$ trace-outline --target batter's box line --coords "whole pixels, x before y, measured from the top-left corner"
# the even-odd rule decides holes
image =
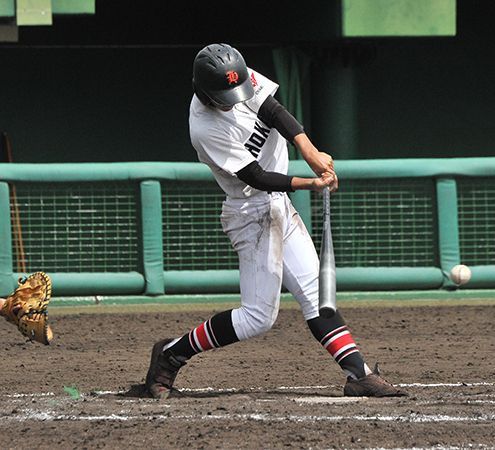
[[[304,391],[313,390],[336,389],[341,389],[341,386],[333,385],[314,385],[310,386],[279,386],[274,388],[258,387],[236,388],[217,388],[213,387],[193,388],[185,388],[177,389],[181,392],[188,393],[244,393],[255,392],[274,393],[278,391]],[[473,382],[471,383],[457,382],[455,383],[405,383],[397,384],[398,387],[413,387],[425,388],[448,387],[465,387],[488,386],[495,386],[494,382]],[[22,398],[45,397],[54,397],[57,395],[53,392],[47,392],[45,393],[13,393],[0,395],[0,398]],[[124,395],[128,390],[99,390],[92,391],[88,394],[81,393],[81,396]]]
[[[8,416],[0,416],[0,423],[11,421],[17,422],[32,421],[79,421],[83,422],[102,421],[120,422],[135,421],[167,421],[174,420],[195,422],[200,421],[250,421],[271,423],[276,422],[288,422],[303,423],[326,422],[357,421],[415,423],[434,423],[477,422],[481,423],[495,421],[495,415],[462,416],[418,414],[414,413],[406,415],[337,415],[333,416],[327,415],[298,415],[290,414],[284,415],[256,413],[242,414],[185,414],[129,415],[116,414],[102,415],[81,415],[59,414],[47,411],[31,410],[23,410],[22,413]]]
[[[408,448],[400,447],[396,448],[374,447],[366,447],[365,450],[465,450],[468,448],[471,450],[478,449],[489,450],[487,449],[493,450],[495,447],[482,444],[475,444],[471,443],[467,447],[466,445],[458,446],[450,446],[436,445],[432,447],[406,447]]]
[[[265,392],[288,391],[322,390],[325,389],[341,389],[341,385],[315,385],[311,386],[280,386],[273,388],[260,387],[240,388],[215,388],[211,387],[199,388],[182,388],[178,391],[185,392],[233,392],[237,393],[252,392]],[[447,387],[465,387],[488,386],[495,386],[495,383],[489,382],[476,382],[470,383],[459,382],[455,383],[405,383],[395,384],[399,387],[420,387],[424,388]]]
[[[465,387],[488,386],[495,386],[495,383],[491,382],[474,382],[472,383],[458,382],[456,383],[405,383],[397,384],[397,386],[402,387],[423,387],[427,388],[440,387]]]

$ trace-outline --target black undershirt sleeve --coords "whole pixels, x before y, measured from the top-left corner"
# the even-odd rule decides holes
[[[291,183],[293,177],[275,172],[270,172],[263,170],[257,161],[254,161],[236,173],[237,177],[242,181],[258,190],[270,192],[292,192]]]
[[[303,126],[287,111],[285,107],[278,102],[275,98],[269,95],[259,109],[258,116],[263,122],[271,128],[276,128],[283,137],[292,143],[295,136],[304,132]]]
[[[259,119],[263,121],[268,127],[277,129],[284,138],[293,143],[294,137],[304,132],[302,125],[272,96],[268,96],[261,106],[258,115]],[[293,192],[291,185],[292,177],[279,173],[266,171],[261,167],[257,161],[254,161],[236,173],[237,177],[242,181],[258,190],[270,192]]]

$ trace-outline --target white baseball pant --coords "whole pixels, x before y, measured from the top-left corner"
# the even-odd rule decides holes
[[[227,199],[223,204],[221,219],[224,232],[228,235],[239,257],[241,303],[241,307],[232,311],[232,320],[235,331],[239,340],[247,339],[267,331],[273,326],[278,314],[282,284],[300,304],[304,318],[308,320],[318,317],[318,285],[319,259],[310,235],[287,195],[283,193],[261,193],[249,199]]]

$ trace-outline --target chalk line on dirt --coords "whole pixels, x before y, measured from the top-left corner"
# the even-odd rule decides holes
[[[366,450],[466,450],[466,448],[473,449],[494,449],[495,447],[491,446],[487,446],[483,444],[478,444],[470,443],[467,445],[458,445],[450,446],[436,445],[432,447],[406,447],[408,448],[402,447],[396,448],[374,447],[366,447]]]
[[[434,387],[465,387],[488,386],[494,386],[495,383],[491,382],[476,382],[470,383],[459,382],[455,383],[401,383],[396,385],[400,387],[427,387],[425,388]]]
[[[81,415],[59,414],[48,411],[39,411],[27,409],[19,413],[8,416],[0,416],[0,422],[11,421],[20,422],[29,420],[34,421],[130,421],[138,420],[153,421],[185,420],[190,421],[230,421],[235,420],[265,422],[277,422],[288,421],[300,423],[328,422],[347,421],[345,420],[358,421],[416,423],[468,422],[495,422],[495,415],[487,414],[472,416],[432,415],[412,413],[405,415],[301,415],[289,414],[285,415],[260,413],[238,414],[185,414],[129,415],[116,414],[104,415]]]
[[[2,395],[2,397],[11,398],[23,398],[44,397],[48,397],[55,396],[55,393],[51,392],[48,392],[44,393],[18,393],[6,394]]]
[[[216,388],[212,387],[194,388],[181,388],[177,390],[184,393],[237,393],[260,392],[272,393],[278,391],[292,391],[319,390],[332,388],[335,389],[341,389],[341,385],[309,385],[307,386],[280,386],[272,388],[263,387],[227,388]],[[425,388],[448,387],[466,387],[489,386],[495,386],[494,382],[473,382],[471,383],[458,382],[454,383],[405,383],[395,384],[399,387]],[[11,398],[53,397],[57,395],[53,392],[48,392],[44,393],[13,393],[0,395],[0,397]],[[93,391],[88,394],[81,393],[81,396],[124,395],[127,391],[125,390],[100,390]]]
[[[333,397],[311,396],[307,396],[303,397],[289,397],[288,399],[294,401],[298,403],[313,404],[340,404],[355,403],[368,400],[368,397]]]

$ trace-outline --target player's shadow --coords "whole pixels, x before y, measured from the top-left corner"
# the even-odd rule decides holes
[[[126,398],[151,398],[151,396],[147,391],[144,384],[133,384],[127,391],[117,394],[117,397]]]
[[[204,392],[197,392],[183,391],[173,388],[168,398],[208,398],[228,396],[247,394],[249,391],[236,390],[235,392],[217,391],[213,390]],[[113,398],[152,398],[148,391],[146,389],[144,384],[133,384],[127,391],[112,395]]]
[[[257,392],[247,389],[237,389],[233,391],[216,390],[212,389],[207,391],[195,392],[184,390],[180,390],[173,388],[168,398],[212,398],[227,397],[247,395],[251,397],[259,397],[261,398],[282,396],[287,398],[288,392],[284,390],[270,390]],[[110,397],[119,399],[130,398],[152,398],[148,391],[146,389],[144,384],[133,384],[127,391],[114,394],[104,394],[99,397]],[[324,396],[322,397],[334,396],[338,397],[338,394],[327,392],[311,392],[313,393],[298,394],[294,394],[295,396],[299,395]]]

